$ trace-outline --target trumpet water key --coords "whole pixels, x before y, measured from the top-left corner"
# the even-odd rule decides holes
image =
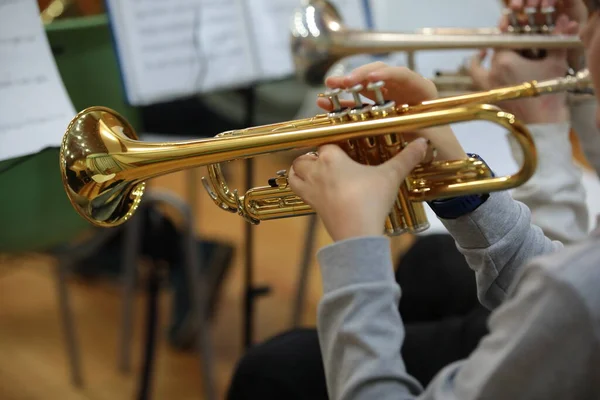
[[[250,189],[243,195],[229,187],[221,171],[220,163],[283,151],[311,148],[332,143],[341,145],[352,158],[362,163],[376,165],[394,156],[406,145],[402,134],[432,127],[478,120],[495,123],[507,129],[523,149],[524,162],[514,175],[494,177],[485,164],[474,158],[451,161],[435,161],[417,166],[400,188],[397,199],[386,224],[385,231],[389,235],[425,230],[428,225],[422,202],[441,198],[510,189],[526,182],[534,173],[536,165],[536,151],[533,140],[525,126],[512,115],[492,105],[484,104],[563,91],[583,90],[591,87],[588,74],[583,72],[576,75],[543,82],[531,82],[490,91],[429,101],[413,106],[396,104],[383,98],[381,90],[383,82],[371,83],[367,89],[373,91],[377,100],[374,104],[363,104],[358,93],[362,87],[347,88],[357,102],[352,108],[342,108],[338,100],[339,90],[326,93],[337,107],[331,112],[305,119],[224,132],[213,138],[184,142],[152,143],[139,141],[135,132],[125,119],[112,110],[102,107],[91,107],[80,112],[69,124],[61,145],[60,165],[64,187],[72,204],[79,214],[94,225],[108,227],[122,224],[132,216],[142,199],[146,180],[185,169],[207,166],[209,175],[202,182],[219,208],[237,213],[253,224],[264,220],[305,215],[314,211],[288,187],[286,173],[282,171],[265,186]]]

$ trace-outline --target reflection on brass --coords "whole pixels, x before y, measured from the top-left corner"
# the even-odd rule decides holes
[[[125,119],[108,108],[92,107],[82,111],[69,124],[61,146],[60,161],[63,183],[70,201],[79,214],[95,225],[107,227],[118,225],[128,220],[135,211],[143,195],[146,180],[185,169],[207,166],[209,175],[202,181],[213,201],[222,209],[237,213],[250,222],[310,214],[314,211],[289,189],[286,171],[281,171],[264,186],[250,189],[243,195],[229,187],[221,171],[220,163],[283,151],[311,148],[330,143],[337,143],[357,162],[373,165],[380,164],[401,151],[406,144],[402,134],[426,128],[476,120],[488,121],[506,128],[521,146],[525,159],[518,172],[511,176],[493,177],[485,164],[474,158],[451,161],[435,161],[418,166],[400,187],[398,197],[386,223],[385,232],[389,235],[423,231],[429,225],[421,202],[460,195],[506,190],[521,185],[531,177],[536,167],[536,151],[533,140],[525,126],[512,115],[494,106],[486,104],[565,91],[583,91],[592,88],[587,70],[573,76],[540,82],[531,82],[489,91],[427,101],[414,106],[400,105],[383,98],[381,82],[372,83],[365,89],[374,91],[375,105],[361,104],[359,95],[354,97],[359,103],[351,108],[343,107],[338,100],[339,90],[326,93],[335,106],[333,111],[310,118],[225,132],[213,138],[193,141],[165,143],[141,142]],[[353,86],[347,92],[355,94],[363,88]]]

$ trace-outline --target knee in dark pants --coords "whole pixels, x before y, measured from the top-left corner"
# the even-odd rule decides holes
[[[308,329],[301,329],[287,332],[272,338],[248,350],[238,363],[234,372],[227,395],[227,400],[258,399],[264,400],[277,399],[303,400],[308,399],[323,400],[327,399],[325,379],[318,339],[316,330]]]
[[[402,289],[402,297],[400,303],[400,311],[405,322],[420,322],[436,320],[449,316],[455,316],[466,315],[479,304],[477,297],[476,283],[474,273],[469,267],[464,257],[457,249],[454,239],[449,234],[433,234],[418,238],[415,244],[400,260],[396,273],[396,278]]]

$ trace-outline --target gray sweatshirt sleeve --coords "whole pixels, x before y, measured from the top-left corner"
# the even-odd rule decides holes
[[[422,386],[407,373],[400,351],[404,338],[404,330],[397,306],[400,296],[400,289],[395,281],[389,240],[384,237],[367,237],[342,241],[321,249],[317,254],[321,269],[324,294],[318,308],[317,327],[325,370],[327,387],[330,399],[410,399],[422,392]]]
[[[496,192],[491,194],[485,203],[472,213],[453,220],[441,220],[456,241],[458,250],[465,256],[467,262],[476,275],[479,299],[482,304],[491,310],[504,301],[508,290],[520,273],[521,269],[528,261],[537,256],[559,250],[563,248],[563,243],[548,239],[540,228],[531,223],[531,214],[529,208],[522,203],[514,200],[508,192]]]
[[[450,365],[442,370],[425,391],[407,372],[400,353],[405,332],[397,306],[401,291],[394,279],[389,242],[386,237],[368,237],[339,242],[321,249],[318,254],[325,292],[318,309],[318,334],[323,357],[328,392],[331,400],[394,399],[470,400],[571,398],[569,391],[589,378],[570,362],[584,363],[593,343],[593,328],[578,297],[567,287],[548,280],[541,268],[529,268],[510,299],[494,313],[490,321],[490,332],[470,358]]]
[[[587,159],[596,171],[600,171],[600,133],[596,123],[595,115],[597,106],[597,99],[593,96],[578,96],[572,99],[570,106],[572,126],[580,140],[583,151]]]
[[[513,198],[527,205],[532,212],[532,221],[539,226],[548,238],[560,241],[566,244],[579,241],[586,237],[589,231],[589,218],[586,200],[586,191],[583,185],[581,168],[574,163],[570,138],[570,123],[561,124],[540,124],[528,125],[537,149],[538,160],[536,172],[531,179],[524,184],[514,189]],[[508,140],[516,163],[521,166],[523,157],[522,152],[512,135],[508,135]]]
[[[580,239],[588,233],[588,213],[585,200],[585,190],[582,184],[581,171],[573,164],[571,146],[568,138],[569,124],[533,125],[529,126],[540,153],[538,169],[532,180],[513,193],[513,197],[524,202],[511,200],[507,192],[492,193],[489,199],[473,213],[454,220],[440,220],[456,240],[458,249],[464,254],[469,265],[476,273],[479,300],[489,309],[493,309],[503,301],[510,286],[518,276],[521,268],[533,257],[564,248],[561,242],[547,237],[569,241]],[[572,123],[580,136],[584,148],[590,149],[585,155],[591,160],[595,159],[600,164],[600,154],[594,154],[595,141],[600,139],[597,129],[589,125],[596,101],[580,100],[577,104],[571,105]],[[513,148],[514,159],[520,163],[521,154]],[[530,210],[524,203],[528,204],[535,214],[533,219]],[[540,224],[541,228],[532,224],[532,220]]]

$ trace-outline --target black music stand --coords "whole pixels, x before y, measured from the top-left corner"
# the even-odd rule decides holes
[[[270,291],[270,287],[265,285],[257,286],[253,285],[254,265],[254,226],[249,223],[245,223],[244,240],[245,244],[244,281],[244,305],[243,322],[244,328],[243,345],[246,350],[253,345],[254,317],[254,307],[256,298],[262,296],[267,295]],[[255,125],[255,115],[256,87],[253,85],[240,91],[244,97],[246,110],[244,126],[251,127]],[[253,157],[245,160],[245,185],[247,189],[253,187],[254,165]]]

